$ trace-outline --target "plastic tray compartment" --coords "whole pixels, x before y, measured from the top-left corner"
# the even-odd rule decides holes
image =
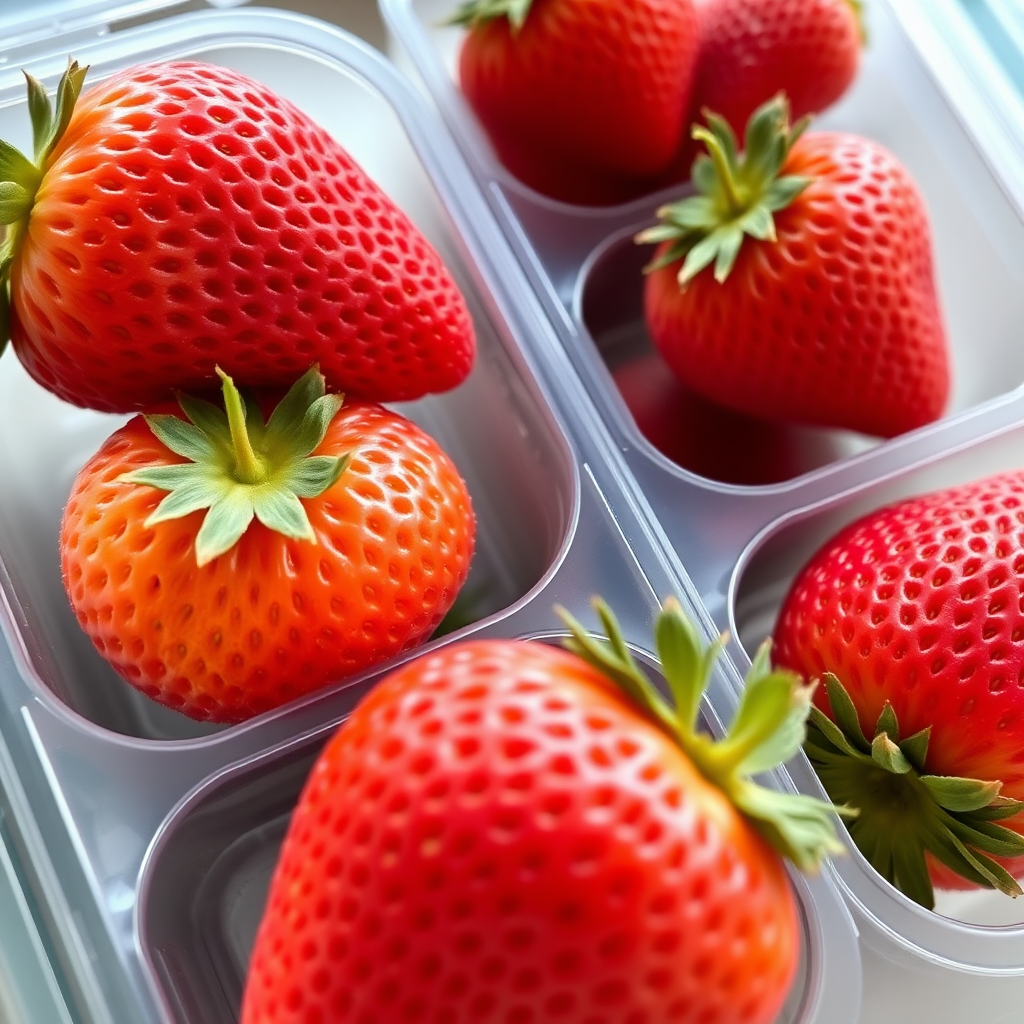
[[[454,5],[445,0],[380,0],[396,60],[411,63],[439,106],[551,314],[580,373],[615,434],[632,449],[629,460],[653,502],[665,510],[664,523],[686,556],[689,521],[669,511],[687,500],[677,481],[690,480],[761,486],[798,477],[877,445],[877,440],[845,431],[785,427],[774,429],[724,418],[695,405],[680,424],[695,435],[682,469],[660,453],[643,437],[616,386],[613,372],[653,351],[642,317],[642,267],[651,250],[632,243],[635,233],[653,222],[655,208],[685,189],[677,187],[609,209],[574,207],[548,200],[525,188],[501,167],[455,82],[455,59],[463,30],[442,25]],[[1016,256],[1024,242],[1024,223],[1006,189],[1002,167],[989,159],[1000,137],[970,124],[933,53],[933,40],[917,41],[910,31],[958,4],[876,0],[866,6],[870,42],[851,92],[816,122],[818,128],[851,131],[880,141],[906,164],[925,197],[932,221],[939,289],[951,346],[953,385],[947,416],[993,407],[1024,379],[1024,353],[1016,341],[1024,273]],[[744,444],[758,453],[754,474],[745,473],[752,460],[736,457]],[[726,432],[729,436],[718,445],[703,440]]]
[[[223,772],[193,792],[170,817],[154,843],[143,869],[138,919],[140,945],[160,997],[175,1024],[228,1024],[236,1019],[242,997],[249,958],[288,821],[313,762],[332,731],[324,729]],[[793,877],[801,915],[803,953],[794,985],[778,1023],[856,1020],[860,996],[857,963],[839,959],[856,950],[855,940],[843,930],[838,904],[821,900],[816,890],[821,882]],[[516,630],[516,616],[504,621],[505,627]],[[652,663],[643,650],[637,656]]]
[[[924,194],[932,221],[939,289],[952,347],[954,388],[947,414],[940,422],[886,442],[841,432],[725,424],[733,432],[732,451],[716,456],[725,434],[722,422],[695,410],[691,423],[699,471],[676,465],[643,437],[612,376],[650,357],[653,349],[642,319],[642,267],[648,252],[632,243],[634,233],[653,222],[653,209],[676,193],[669,190],[615,209],[572,208],[533,194],[502,170],[453,79],[460,30],[438,27],[449,8],[445,0],[380,0],[396,54],[415,68],[425,88],[434,96],[546,307],[572,360],[619,446],[636,481],[717,625],[741,637],[730,648],[737,668],[747,663],[758,641],[770,632],[784,590],[806,556],[841,524],[893,497],[983,475],[987,469],[1020,465],[1024,353],[1016,341],[1021,305],[1021,267],[1016,255],[1024,241],[1019,164],[1005,159],[1020,152],[1020,124],[1010,125],[1021,96],[995,115],[984,101],[1009,97],[1008,89],[981,89],[975,80],[982,48],[968,13],[1012,4],[943,0],[876,0],[868,5],[870,44],[852,92],[817,122],[819,127],[857,132],[884,143],[908,166]],[[833,866],[867,941],[886,958],[928,972],[936,985],[950,966],[991,982],[995,975],[1021,973],[1024,961],[1019,903],[985,894],[941,895],[938,913],[924,912],[885,884],[854,851]],[[757,467],[776,475],[753,486],[730,477],[743,444],[753,451]],[[805,760],[790,769],[800,789],[822,792]],[[962,64],[950,58],[951,48],[962,43],[970,51]]]
[[[403,406],[401,410],[430,432],[453,458],[468,483],[479,520],[479,543],[466,593],[476,595],[474,611],[481,618],[522,598],[552,564],[567,532],[575,499],[571,460],[559,430],[542,396],[517,360],[514,342],[491,314],[430,177],[429,160],[417,154],[397,111],[379,91],[355,74],[290,47],[196,40],[188,55],[238,69],[294,100],[341,141],[380,185],[407,212],[440,251],[468,299],[479,336],[479,359],[468,381],[455,391]],[[0,557],[6,575],[5,590],[38,681],[84,719],[104,729],[146,738],[177,738],[211,731],[161,708],[122,682],[96,653],[73,617],[60,581],[57,540],[60,516],[75,473],[124,419],[77,409],[55,399],[28,378],[11,352],[0,361]],[[23,98],[0,109],[0,136],[24,142],[28,117]],[[94,63],[87,82],[95,82],[125,60],[106,61],[84,52],[78,55]]]
[[[733,631],[746,651],[751,653],[773,630],[779,607],[795,576],[817,548],[852,520],[907,496],[928,493],[1020,467],[1024,428],[1018,425],[998,435],[935,458],[909,462],[902,470],[881,478],[865,479],[842,493],[818,500],[794,493],[790,510],[765,526],[740,555],[730,581],[729,615]],[[951,966],[966,974],[989,979],[999,975],[1024,975],[1024,906],[995,891],[938,892],[935,912],[926,911],[895,890],[873,870],[850,843],[850,855],[831,862],[860,926],[861,936],[881,955],[942,978]],[[793,767],[799,785],[812,791],[819,788],[808,764]]]
[[[525,299],[513,313],[494,282],[526,292],[510,253],[505,267],[479,260],[478,248],[498,259],[503,245],[482,204],[473,209],[473,183],[417,98],[379,56],[336,31],[299,19],[266,13],[232,12],[180,17],[93,42],[76,56],[91,63],[93,80],[137,60],[176,56],[202,57],[249,73],[290,97],[333,132],[427,234],[456,272],[473,309],[480,340],[479,365],[463,388],[413,405],[407,411],[439,439],[467,476],[479,518],[479,548],[469,586],[478,595],[480,620],[463,633],[514,635],[551,630],[555,600],[576,608],[589,593],[614,594],[627,638],[641,640],[649,628],[653,598],[679,588],[679,579],[651,542],[605,456],[611,445],[587,418],[587,405],[560,367],[543,373],[561,379],[555,397],[538,378],[523,335],[544,327]],[[203,780],[299,736],[323,733],[343,716],[368,679],[329,689],[249,723],[210,734],[139,698],[107,669],[78,632],[63,599],[56,563],[56,523],[74,472],[119,420],[70,409],[33,386],[9,354],[0,363],[0,567],[2,624],[10,650],[0,649],[0,738],[0,779],[10,791],[18,842],[62,962],[67,962],[82,1015],[99,1022],[158,1019],[167,1012],[141,956],[137,921],[147,908],[138,889],[141,866],[167,815]],[[848,917],[836,890],[820,878],[807,884],[809,933],[808,985],[800,993],[810,1023],[829,992],[855,1016],[859,986],[857,949]],[[267,826],[262,869],[271,848],[275,810],[247,808],[242,818],[224,812],[181,831],[201,840],[187,849],[209,867],[221,845]],[[10,73],[0,80],[0,133],[25,144],[28,122],[22,84]],[[210,889],[187,890],[184,866],[173,890],[183,906]],[[31,71],[53,81],[63,57],[38,61]],[[293,801],[299,775],[289,768],[281,792]],[[253,927],[252,903],[231,935]],[[536,349],[557,352],[552,336],[531,340]],[[726,708],[731,692],[722,687],[717,697]],[[189,1006],[185,1021],[202,1012]]]

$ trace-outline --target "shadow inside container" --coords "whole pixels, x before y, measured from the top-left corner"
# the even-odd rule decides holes
[[[593,256],[585,268],[581,294],[581,317],[639,434],[653,448],[685,470],[714,481],[742,486],[759,486],[780,483],[809,472],[871,446],[875,441],[846,431],[767,422],[721,407],[681,384],[655,348],[644,321],[644,267],[650,259],[653,247],[635,244],[632,231],[615,236]]]
[[[181,817],[149,869],[148,900],[139,916],[143,945],[175,1021],[185,1024],[233,1024],[238,1018],[248,965],[271,880],[291,816],[310,771],[328,737],[321,735],[216,786]]]

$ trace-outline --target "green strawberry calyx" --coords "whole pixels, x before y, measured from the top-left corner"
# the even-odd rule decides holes
[[[670,242],[665,251],[644,269],[650,273],[684,260],[677,276],[682,288],[713,262],[715,279],[720,283],[727,280],[747,236],[763,242],[776,241],[774,214],[790,205],[811,183],[813,178],[780,173],[792,148],[810,122],[804,117],[790,127],[788,101],[782,92],[756,110],[746,125],[745,149],[740,153],[732,128],[720,115],[704,110],[707,127],[694,126],[692,137],[704,143],[707,151],[694,161],[692,179],[696,194],[660,208],[656,216],[663,222],[636,235],[639,244]]]
[[[848,5],[851,7],[857,27],[862,47],[868,45],[868,36],[864,12],[864,5],[863,0],[847,0]]]
[[[200,567],[232,548],[255,520],[288,538],[316,543],[316,536],[301,500],[317,497],[331,487],[345,470],[351,455],[332,456],[311,454],[322,444],[329,426],[343,404],[342,395],[325,393],[325,379],[315,365],[292,386],[265,422],[257,402],[244,400],[229,376],[217,369],[223,383],[224,407],[182,394],[177,398],[187,420],[173,414],[146,415],[147,425],[165,446],[188,462],[141,467],[119,477],[126,483],[147,485],[169,492],[146,521],[146,527],[207,509],[194,543],[197,563]]]
[[[707,646],[677,600],[666,600],[655,622],[655,644],[669,694],[668,698],[651,682],[630,651],[612,611],[599,598],[593,602],[606,636],[602,640],[592,635],[563,608],[555,609],[571,633],[564,645],[614,681],[683,750],[706,779],[723,791],[749,822],[779,852],[803,871],[815,871],[826,857],[845,851],[834,828],[835,814],[849,812],[807,795],[773,790],[759,784],[751,777],[775,768],[798,753],[804,740],[813,689],[794,673],[771,667],[769,641],[762,645],[752,663],[737,710],[724,737],[717,740],[698,728],[701,702],[715,664],[724,646],[724,636]]]
[[[0,246],[0,353],[9,339],[9,279],[11,267],[22,237],[49,159],[66,131],[89,69],[72,60],[58,84],[54,109],[42,83],[26,72],[28,104],[33,133],[34,155],[32,161],[7,142],[0,140],[0,224],[6,227]]]
[[[866,736],[851,698],[837,677],[827,673],[823,678],[833,717],[829,718],[818,708],[812,709],[805,750],[830,798],[857,806],[861,812],[848,828],[860,851],[884,878],[914,901],[929,909],[934,907],[934,892],[926,861],[925,852],[973,884],[1015,896],[1022,893],[1020,885],[994,858],[1024,855],[1024,836],[997,823],[1024,811],[1024,803],[1000,796],[1001,782],[928,774],[925,770],[930,727],[902,739],[895,711],[887,701],[870,738]]]
[[[533,0],[465,0],[445,24],[466,26],[471,29],[479,25],[502,18],[507,18],[513,32],[518,32],[523,26],[529,13]]]

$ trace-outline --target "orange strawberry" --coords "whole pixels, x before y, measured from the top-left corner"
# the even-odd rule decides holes
[[[324,379],[315,368],[300,379],[264,421],[256,402],[245,403],[228,377],[224,376],[224,408],[192,398],[180,398],[182,413],[137,417],[112,435],[77,477],[62,522],[60,544],[64,584],[79,623],[116,671],[145,694],[196,719],[237,722],[380,662],[428,638],[452,604],[466,576],[474,545],[475,521],[465,483],[439,445],[408,420],[375,404],[357,403],[341,408],[341,396],[325,394]]]

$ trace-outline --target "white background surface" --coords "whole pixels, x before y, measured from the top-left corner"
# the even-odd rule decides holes
[[[862,945],[864,985],[861,1024],[1022,1024],[1024,1020],[1024,977],[1002,978],[982,978],[952,972],[920,974],[900,968]]]

